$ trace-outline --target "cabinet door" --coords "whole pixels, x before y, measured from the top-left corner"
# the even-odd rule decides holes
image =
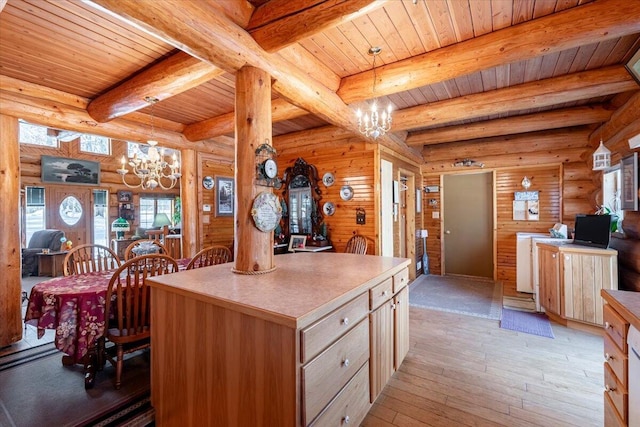
[[[600,325],[603,325],[603,301],[600,295],[601,289],[617,289],[617,257],[600,254],[578,253],[562,253],[562,276],[564,296],[564,315],[568,318]]]
[[[393,302],[389,299],[377,309],[370,314],[370,377],[371,381],[370,388],[370,401],[373,403],[394,372],[394,317]]]
[[[560,295],[559,272],[559,263],[557,251],[539,246],[538,250],[539,272],[541,305],[549,312],[560,314]]]
[[[395,308],[394,312],[395,318],[395,348],[394,369],[397,370],[400,366],[405,357],[408,352],[410,344],[409,341],[409,311],[408,290],[407,286],[394,297]]]

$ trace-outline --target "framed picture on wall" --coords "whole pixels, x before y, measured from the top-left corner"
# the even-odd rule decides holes
[[[216,216],[233,216],[234,212],[234,178],[228,177],[216,176],[215,180],[216,208]]]
[[[640,198],[639,189],[638,158],[638,153],[634,153],[631,155],[626,157],[621,160],[621,206],[622,210],[628,210],[637,211],[639,208]]]
[[[100,165],[98,162],[68,158],[49,156],[42,155],[41,158],[41,179],[43,183],[67,184],[80,185],[100,185]]]

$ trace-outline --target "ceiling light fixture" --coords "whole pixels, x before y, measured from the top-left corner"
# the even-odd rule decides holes
[[[181,175],[180,164],[175,153],[172,156],[172,162],[170,165],[165,159],[165,153],[163,148],[159,150],[156,147],[158,143],[154,138],[154,120],[153,107],[159,100],[156,98],[147,96],[143,99],[151,105],[151,139],[146,142],[149,144],[147,155],[143,158],[139,157],[136,153],[133,158],[128,158],[128,163],[131,168],[133,173],[140,181],[137,185],[132,185],[126,182],[125,175],[129,172],[126,166],[127,162],[127,158],[123,155],[121,159],[121,168],[117,169],[117,173],[121,175],[123,183],[130,188],[135,188],[139,187],[145,189],[152,190],[159,186],[163,189],[167,190],[175,187]]]
[[[484,163],[478,162],[474,160],[470,159],[463,159],[463,160],[453,163],[454,168],[455,167],[462,167],[462,166],[466,167],[470,167],[474,166],[482,168],[484,167]]]
[[[391,104],[379,115],[375,98],[373,104],[371,105],[370,114],[366,113],[363,115],[360,109],[357,110],[356,114],[358,122],[358,127],[360,132],[367,137],[375,139],[378,137],[383,135],[391,129],[391,124],[392,120],[391,113]],[[376,56],[380,54],[382,48],[378,47],[371,47],[367,53],[373,57],[373,94],[375,97],[375,86],[377,77],[375,65],[376,61]]]

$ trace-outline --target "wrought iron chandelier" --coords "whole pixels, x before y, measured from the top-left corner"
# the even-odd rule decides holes
[[[128,159],[123,155],[121,159],[121,168],[117,169],[117,173],[121,175],[123,183],[130,188],[140,188],[152,190],[159,186],[161,188],[167,190],[175,187],[181,175],[180,164],[175,153],[171,157],[172,161],[170,165],[165,158],[165,153],[162,147],[159,151],[156,147],[158,142],[153,139],[154,133],[154,122],[153,105],[159,101],[156,97],[145,97],[145,101],[151,104],[151,139],[147,141],[148,146],[148,151],[145,157],[138,157],[137,153],[133,157]],[[128,164],[132,169],[133,174],[141,181],[134,185],[126,183],[125,176],[129,171],[126,166]]]
[[[391,113],[391,104],[379,114],[376,101],[374,100],[369,113],[362,114],[362,112],[359,108],[356,113],[359,131],[366,136],[375,139],[378,137],[383,135],[391,129],[391,124],[392,120]],[[382,48],[378,47],[371,47],[368,52],[369,55],[373,56],[373,93],[375,96],[375,86],[377,77],[375,68],[376,56],[380,54]]]

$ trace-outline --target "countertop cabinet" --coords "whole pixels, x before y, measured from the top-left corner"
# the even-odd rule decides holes
[[[560,270],[558,252],[554,247],[540,246],[538,248],[539,278],[540,282],[540,294],[541,306],[547,311],[560,314],[560,281],[559,272]]]
[[[604,329],[605,329],[603,355],[604,359],[604,409],[605,427],[624,427],[629,426],[629,397],[628,390],[632,381],[640,381],[640,378],[631,378],[629,374],[629,347],[627,343],[627,337],[631,322],[640,323],[640,293],[624,291],[605,291],[600,292],[605,302],[603,307]]]
[[[617,268],[617,251],[610,249],[601,249],[569,244],[553,244],[537,242],[538,254],[541,304],[545,311],[559,316],[564,319],[596,325],[603,325],[602,299],[599,292],[603,289],[618,289]]]
[[[409,259],[362,256],[355,257],[334,253],[297,253],[278,256],[282,261],[274,272],[262,275],[234,274],[227,265],[218,265],[155,277],[151,280],[152,336],[151,398],[157,425],[202,425],[325,426],[360,425],[372,405],[371,389],[381,390],[408,350],[408,316],[395,308],[406,304]],[[307,285],[298,279],[310,274],[317,279]],[[351,278],[350,284],[344,282],[345,274]]]

